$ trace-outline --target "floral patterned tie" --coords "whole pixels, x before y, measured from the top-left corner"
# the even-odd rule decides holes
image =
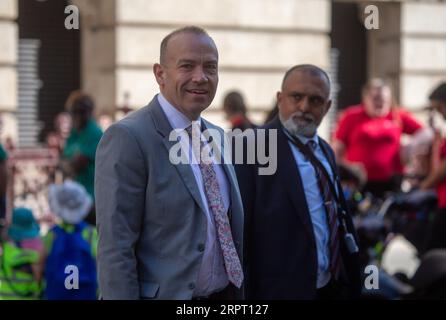
[[[235,248],[231,231],[231,228],[228,217],[225,210],[215,170],[211,161],[203,161],[201,156],[201,150],[205,143],[200,140],[201,135],[199,127],[196,123],[192,123],[186,130],[192,139],[192,148],[200,169],[203,181],[205,193],[209,208],[213,214],[218,236],[224,259],[226,271],[230,282],[234,284],[237,288],[241,287],[244,277],[239,257]],[[193,139],[200,139],[199,141]]]

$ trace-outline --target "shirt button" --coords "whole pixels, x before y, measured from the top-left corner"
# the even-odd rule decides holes
[[[193,283],[189,283],[188,287],[190,290],[194,290],[195,288],[195,284]]]
[[[198,250],[199,252],[203,252],[205,249],[205,245],[203,244],[199,244],[198,246]]]

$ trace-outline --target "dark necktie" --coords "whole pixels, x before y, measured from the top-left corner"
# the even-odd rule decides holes
[[[322,171],[318,165],[313,164],[315,171],[318,184],[322,197],[326,211],[328,224],[329,225],[330,235],[329,247],[330,251],[330,269],[332,276],[336,279],[338,279],[341,265],[340,248],[340,236],[339,227],[337,216],[337,203],[335,198],[330,189],[329,183],[326,176]],[[311,153],[315,151],[317,146],[316,141],[310,140],[307,144]]]

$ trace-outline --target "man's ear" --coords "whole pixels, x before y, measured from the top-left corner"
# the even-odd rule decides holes
[[[277,107],[278,105],[278,108],[281,103],[282,98],[282,94],[279,90],[276,95]]]
[[[153,67],[153,72],[155,76],[156,80],[160,87],[164,86],[164,68],[159,63],[155,63]]]

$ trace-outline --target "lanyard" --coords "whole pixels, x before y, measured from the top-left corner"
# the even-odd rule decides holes
[[[286,134],[289,140],[298,148],[301,153],[309,159],[313,167],[317,167],[324,175],[329,185],[330,191],[338,204],[340,203],[340,201],[336,191],[335,185],[334,185],[330,176],[325,167],[316,157],[314,153],[308,146],[304,144],[298,139],[288,134]],[[335,177],[335,171],[331,168]],[[323,150],[324,154],[328,160],[327,156]]]
[[[330,191],[335,199],[337,203],[337,208],[336,213],[341,226],[344,232],[344,239],[347,249],[350,254],[357,253],[359,249],[352,233],[348,231],[347,222],[347,215],[346,211],[342,208],[340,206],[341,203],[338,196],[336,192],[335,186],[332,181],[327,171],[323,165],[316,157],[312,150],[308,146],[304,144],[298,139],[286,133],[286,135],[291,142],[299,149],[302,154],[306,156],[314,167],[317,166],[320,170],[325,176],[329,185]],[[330,163],[330,161],[325,150],[320,146],[325,156]],[[334,176],[337,175],[331,164],[330,164]],[[339,191],[342,192],[342,189]]]

